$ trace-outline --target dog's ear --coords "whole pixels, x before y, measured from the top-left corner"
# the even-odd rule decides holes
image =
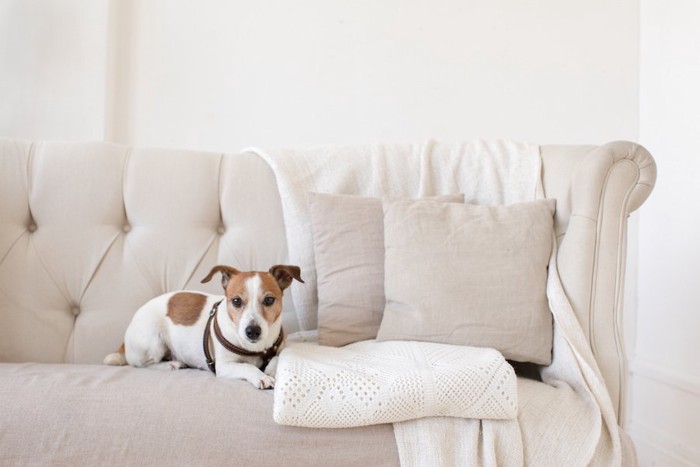
[[[298,266],[286,265],[275,265],[269,269],[269,273],[276,279],[278,284],[282,290],[284,290],[289,287],[294,279],[304,284],[304,282],[301,278],[300,273],[300,269]]]
[[[205,278],[201,280],[201,283],[209,282],[212,278],[217,272],[221,272],[222,276],[222,286],[225,290],[231,277],[241,272],[236,269],[225,265],[218,265],[213,267],[209,273]]]

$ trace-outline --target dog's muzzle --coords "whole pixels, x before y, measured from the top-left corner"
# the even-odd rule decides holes
[[[260,326],[256,322],[251,322],[245,329],[245,334],[249,341],[253,343],[257,342],[261,335],[262,331]]]

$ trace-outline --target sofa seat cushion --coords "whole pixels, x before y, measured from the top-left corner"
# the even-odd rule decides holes
[[[273,392],[256,390],[246,382],[218,379],[210,373],[198,370],[164,371],[90,365],[41,364],[0,364],[0,458],[0,465],[33,465],[45,463],[47,459],[58,465],[279,465],[282,458],[285,465],[343,465],[351,461],[357,465],[399,465],[392,425],[380,425],[356,429],[320,430],[280,426],[274,423],[272,415]]]

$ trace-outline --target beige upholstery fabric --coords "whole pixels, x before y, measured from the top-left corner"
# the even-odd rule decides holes
[[[309,193],[309,207],[313,237],[318,287],[318,328],[320,345],[339,346],[363,340],[375,338],[383,315],[385,301],[384,292],[384,234],[382,200],[377,198],[319,193]],[[464,194],[427,198],[435,201],[464,203]]]
[[[170,466],[329,466],[342,465],[397,466],[398,457],[391,425],[378,425],[356,429],[318,430],[281,426],[272,421],[273,392],[255,389],[245,381],[227,381],[215,378],[211,373],[198,370],[163,371],[134,368],[80,365],[0,364],[0,466],[52,465],[87,466],[165,465]]]
[[[342,429],[309,429],[277,425],[272,419],[273,391],[257,391],[245,382],[220,381],[204,370],[184,370],[175,372],[87,365],[35,364],[0,364],[0,446],[0,466],[53,465],[87,466],[104,465],[124,466],[131,465],[245,465],[265,467],[322,465],[327,466],[365,465],[370,466],[398,466],[399,462],[392,427],[388,424]],[[629,438],[623,435],[626,465],[637,465],[633,447]],[[526,404],[529,411],[548,411],[546,406]],[[552,443],[552,438],[537,440],[539,450]]]
[[[495,348],[507,358],[515,361],[547,364],[551,362],[552,336],[552,318],[545,292],[548,262],[552,249],[552,227],[555,202],[551,199],[504,206],[492,206],[421,203],[410,201],[389,201],[384,204],[386,258],[385,281],[386,307],[377,338],[381,340],[416,340]]]

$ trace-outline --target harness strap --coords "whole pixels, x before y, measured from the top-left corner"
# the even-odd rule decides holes
[[[215,361],[210,352],[209,345],[210,335],[213,321],[214,334],[217,341],[227,350],[238,355],[248,357],[261,357],[263,361],[260,369],[263,370],[277,353],[284,339],[284,331],[280,328],[280,333],[276,341],[271,347],[264,350],[255,352],[244,349],[233,344],[224,337],[215,318],[219,306],[224,300],[215,303],[212,308],[203,335],[203,348],[207,365],[211,371],[215,373]]]

